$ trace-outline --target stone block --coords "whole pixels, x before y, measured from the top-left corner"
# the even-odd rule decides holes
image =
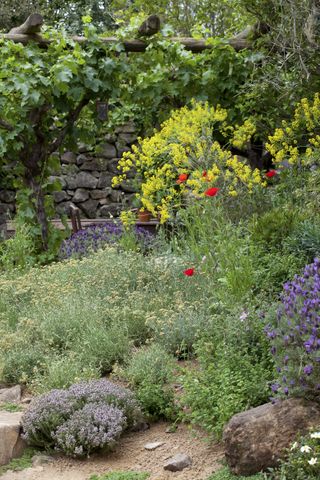
[[[0,411],[0,465],[4,465],[10,462],[11,459],[18,457],[22,454],[26,446],[25,442],[20,438],[21,424],[22,412],[10,412]]]
[[[319,404],[296,398],[277,402],[276,404],[268,403],[233,416],[224,429],[223,438],[225,446],[225,454],[227,462],[233,473],[246,476],[253,475],[270,467],[276,467],[279,459],[284,457],[286,451],[299,433],[304,434],[312,427],[318,428],[320,421],[320,408]]]

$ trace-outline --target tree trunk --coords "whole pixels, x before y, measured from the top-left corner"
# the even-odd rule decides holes
[[[33,176],[31,172],[26,171],[24,180],[27,187],[32,191],[32,195],[35,200],[36,213],[37,221],[41,229],[42,247],[44,251],[48,251],[48,238],[49,234],[48,229],[48,222],[46,213],[45,208],[45,196],[41,184],[37,179],[37,177]]]

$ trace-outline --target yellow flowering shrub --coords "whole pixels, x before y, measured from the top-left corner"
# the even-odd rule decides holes
[[[113,179],[113,186],[118,185],[127,179],[127,175],[133,168],[137,174],[140,185],[140,190],[137,196],[143,207],[155,216],[160,216],[160,223],[164,223],[171,217],[171,212],[183,204],[187,196],[199,198],[205,196],[210,189],[218,189],[232,196],[236,196],[243,185],[251,192],[255,185],[265,185],[259,170],[253,170],[246,164],[228,150],[222,148],[220,144],[214,137],[224,137],[229,136],[231,144],[241,149],[255,132],[255,125],[249,120],[237,128],[227,125],[227,111],[219,106],[213,107],[201,102],[193,102],[192,107],[184,107],[173,112],[170,118],[161,125],[161,129],[148,138],[143,139],[139,138],[138,145],[133,147],[131,152],[125,152],[118,166],[120,174]]]
[[[298,103],[291,121],[282,121],[282,128],[277,128],[273,135],[269,136],[269,141],[266,145],[267,150],[273,155],[276,164],[282,164],[286,162],[290,165],[307,165],[314,160],[314,155],[316,151],[320,146],[320,98],[319,93],[316,93],[312,102],[304,98]]]

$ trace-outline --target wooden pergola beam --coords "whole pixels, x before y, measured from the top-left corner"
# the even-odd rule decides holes
[[[35,42],[43,47],[47,47],[52,41],[49,39],[43,38],[40,33],[43,22],[43,17],[39,14],[32,14],[26,21],[24,24],[11,30],[8,34],[0,34],[0,39],[10,40],[16,43],[21,43],[25,45],[31,42]],[[170,37],[168,41],[179,43],[185,47],[186,49],[195,53],[199,53],[205,50],[213,48],[210,44],[207,44],[205,40],[199,40],[187,37]],[[122,40],[125,52],[144,52],[149,44],[141,39]],[[240,34],[240,35],[227,40],[226,43],[232,46],[237,51],[250,48],[251,44],[249,41]],[[100,37],[101,44],[113,44],[119,42],[118,37]],[[71,36],[70,38],[75,42],[81,44],[85,44],[88,40],[82,36]],[[148,29],[145,35],[151,34]],[[144,35],[141,31],[139,35]]]

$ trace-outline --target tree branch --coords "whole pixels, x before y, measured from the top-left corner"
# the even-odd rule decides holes
[[[49,148],[49,152],[50,154],[58,150],[62,144],[66,136],[68,131],[74,124],[78,119],[83,108],[89,103],[90,99],[86,97],[84,97],[75,109],[69,112],[65,119],[66,123],[65,125],[59,132],[56,139],[54,140]]]
[[[1,119],[0,120],[0,128],[1,128],[5,130],[10,132],[14,131],[14,127],[12,125]]]

